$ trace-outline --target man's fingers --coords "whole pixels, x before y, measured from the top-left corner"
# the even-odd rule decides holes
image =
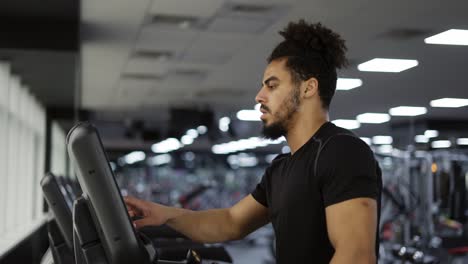
[[[142,201],[130,196],[125,196],[127,197],[123,197],[123,198],[128,210],[132,210],[135,211],[136,214],[140,214],[143,210],[144,206],[144,204]]]
[[[136,213],[132,210],[128,210],[128,213],[130,217],[135,217],[136,215]]]
[[[137,220],[133,221],[135,228],[137,228],[138,229],[143,227],[152,225],[152,224],[149,218],[144,218]]]

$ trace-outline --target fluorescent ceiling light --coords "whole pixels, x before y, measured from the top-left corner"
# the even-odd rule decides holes
[[[367,145],[371,145],[371,139],[367,137],[360,137],[360,139],[364,141]]]
[[[415,142],[420,143],[427,143],[429,142],[429,138],[424,135],[416,135],[415,138]]]
[[[233,166],[246,167],[253,167],[257,165],[258,163],[258,159],[254,156],[249,155],[245,153],[240,153],[237,155],[229,155],[227,158],[228,163]]]
[[[355,120],[342,119],[338,119],[331,122],[335,124],[335,125],[340,127],[352,130],[352,129],[356,129],[360,127],[360,123],[359,122]]]
[[[337,83],[336,90],[350,90],[358,87],[362,85],[362,83],[363,83],[361,79],[349,78],[338,78]]]
[[[257,137],[252,137],[248,139],[242,139],[225,143],[213,145],[212,148],[212,152],[216,154],[224,154],[241,151],[248,149],[253,149],[258,147],[262,147],[266,146],[270,144],[278,144],[277,141],[281,142],[281,139],[275,140],[269,140]]]
[[[203,125],[197,127],[197,132],[201,135],[205,134],[207,131],[207,127]]]
[[[367,123],[378,124],[387,122],[390,120],[390,116],[389,114],[381,113],[365,113],[357,116],[357,121],[360,123]]]
[[[457,144],[460,145],[468,145],[468,138],[458,138],[457,140]]]
[[[124,157],[124,160],[126,164],[131,164],[144,160],[146,157],[145,153],[142,151],[135,151],[128,154]]]
[[[194,139],[198,137],[198,133],[197,130],[193,129],[189,129],[186,133],[186,135],[187,135],[193,138]]]
[[[443,98],[439,99],[430,101],[430,105],[433,107],[439,107],[452,108],[456,108],[461,107],[468,106],[468,99],[458,98]]]
[[[148,164],[152,166],[157,166],[170,163],[170,162],[172,159],[170,155],[168,154],[161,154],[148,159]]]
[[[187,135],[183,135],[185,136],[182,136],[181,140],[182,144],[187,145],[189,145],[193,143],[194,141],[194,140],[191,136]]]
[[[448,140],[436,140],[438,141],[433,141],[431,144],[432,148],[449,148],[451,146],[451,142]]]
[[[255,105],[254,108],[255,110],[260,111],[261,104],[259,103]]]
[[[380,72],[401,72],[405,70],[409,69],[418,65],[418,60],[398,59],[379,58],[375,58],[371,60],[358,65],[358,69],[361,71]]]
[[[427,38],[423,41],[427,44],[453,45],[468,45],[468,30],[455,29],[451,29],[446,31]]]
[[[393,149],[392,145],[382,145],[377,148],[377,152],[385,154],[388,154],[392,153]]]
[[[415,116],[422,115],[426,113],[427,113],[427,109],[424,107],[404,106],[398,106],[400,107],[395,107],[390,109],[389,111],[390,115],[395,116]]]
[[[176,150],[182,147],[183,145],[175,138],[169,138],[167,139],[162,141],[158,143],[152,145],[151,150],[155,153],[166,153],[171,151]]]
[[[439,132],[436,130],[427,130],[424,132],[424,136],[428,138],[434,138],[439,136]]]
[[[229,117],[222,117],[221,119],[220,117],[219,124],[219,129],[224,132],[227,132],[229,129],[229,125],[231,121]]]
[[[380,135],[378,136],[374,136],[372,139],[372,143],[378,145],[388,145],[393,143],[393,138],[390,136],[384,136]]]
[[[237,112],[237,115],[236,115],[239,120],[246,121],[261,121],[260,116],[263,114],[259,111],[255,110],[241,110]]]

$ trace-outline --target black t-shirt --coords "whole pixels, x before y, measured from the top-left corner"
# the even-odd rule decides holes
[[[378,216],[380,220],[380,201],[382,185],[381,171],[368,145],[351,132],[327,122],[317,131],[313,137],[292,155],[288,154],[278,155],[267,169],[261,181],[251,195],[260,203],[268,208],[269,218],[272,223],[276,237],[276,258],[278,264],[295,263],[305,263],[328,264],[333,257],[334,249],[327,234],[325,207],[354,198],[365,197],[376,199],[378,203]],[[376,249],[378,255],[378,233],[377,231]]]

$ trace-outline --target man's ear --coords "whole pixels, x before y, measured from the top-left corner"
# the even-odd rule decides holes
[[[311,77],[303,83],[304,87],[304,97],[307,98],[311,97],[318,93],[318,85],[319,85],[318,81],[315,77]]]

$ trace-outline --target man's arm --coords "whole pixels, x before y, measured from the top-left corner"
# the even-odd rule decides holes
[[[335,253],[330,264],[349,264],[353,263],[368,264],[376,264],[375,245],[377,225],[377,204],[374,199],[366,198],[356,198],[335,204],[326,207],[326,218],[328,235],[332,244],[335,249]]]
[[[185,209],[169,207],[136,199],[131,197],[126,197],[125,201],[129,210],[130,216],[141,216],[143,218],[134,222],[137,228],[149,225],[159,225],[166,224],[186,236],[195,241],[206,243],[212,243],[240,239],[256,229],[264,225],[268,222],[268,212],[266,208],[255,200],[251,195],[249,195],[230,208],[201,211],[193,211]]]

